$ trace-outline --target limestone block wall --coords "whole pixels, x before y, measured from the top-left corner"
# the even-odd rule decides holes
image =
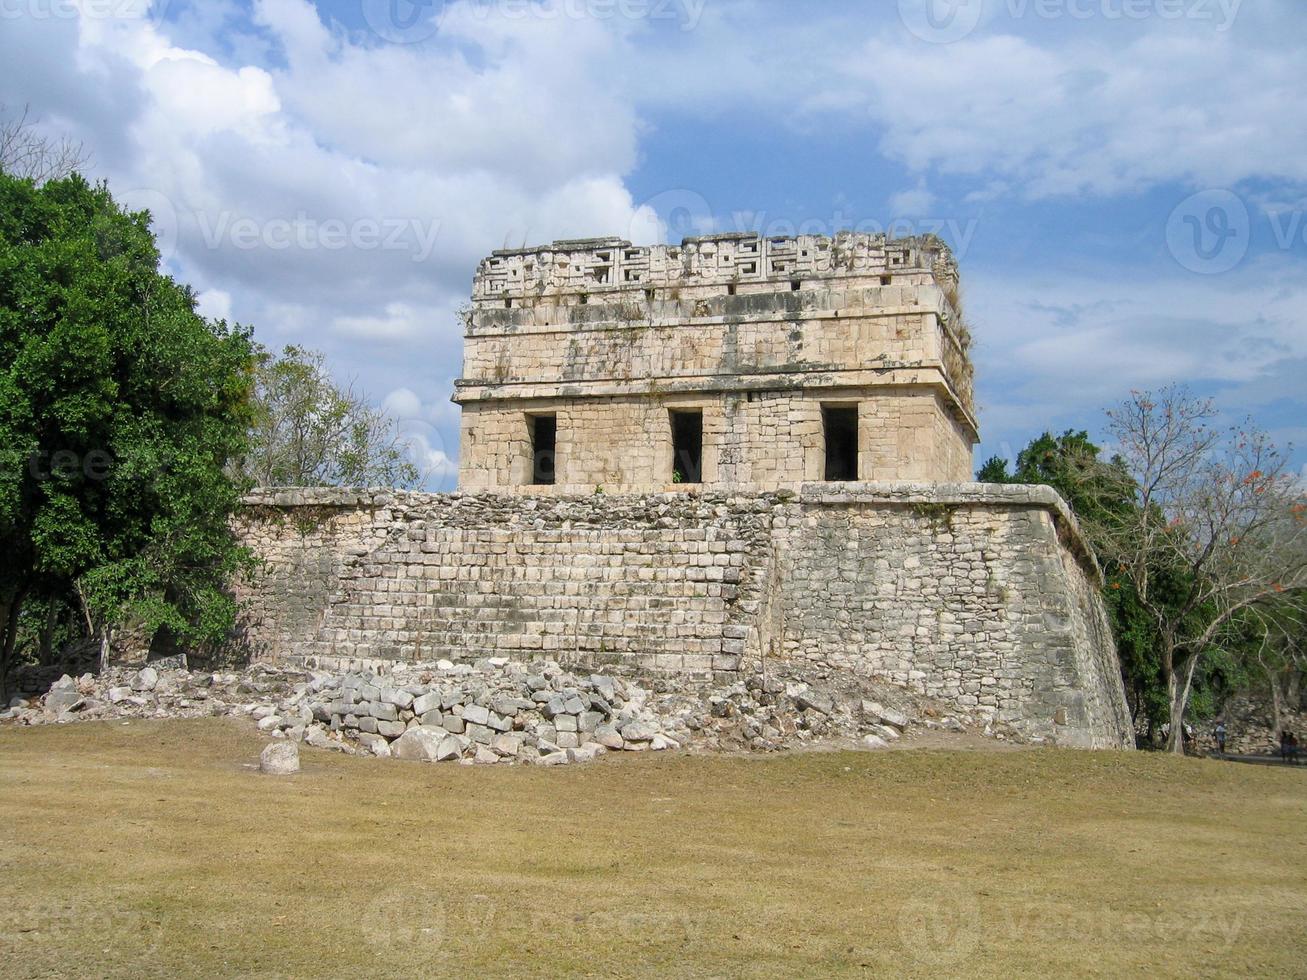
[[[833,490],[830,484],[803,485],[797,493],[730,489],[691,494],[536,496],[320,491],[263,492],[250,497],[237,525],[241,536],[266,562],[264,574],[239,586],[245,609],[240,642],[256,657],[273,659],[309,656],[402,660],[546,655],[574,665],[610,663],[723,680],[781,657],[834,666],[889,680],[1064,744],[1098,747],[1128,744],[1130,726],[1117,662],[1097,588],[1098,574],[1065,507],[1050,489],[960,484],[860,483]]]
[[[555,657],[577,663],[637,662],[649,668],[705,676],[737,670],[742,655],[762,642],[756,622],[769,569],[770,497],[739,498],[728,504],[685,496],[522,499],[504,496],[332,491],[269,491],[249,497],[238,525],[240,535],[266,563],[264,574],[239,586],[244,605],[241,642],[258,658],[321,656],[381,660],[461,659],[502,655]]]
[[[646,299],[642,293],[614,303],[577,306],[489,310],[477,313],[464,344],[463,386],[546,382],[623,382],[635,379],[689,379],[773,371],[785,372],[851,370],[907,364],[943,364],[946,336],[934,327],[948,309],[941,289],[932,280],[898,285],[839,289],[818,283],[802,292],[720,295],[704,299]]]
[[[1099,575],[1064,504],[1049,487],[946,486],[881,489],[877,503],[869,507],[864,492],[809,488],[799,508],[790,508],[774,522],[774,555],[780,573],[777,642],[785,654],[853,670],[868,670],[896,683],[1053,737],[1061,743],[1100,748],[1128,740],[1130,723],[1111,632],[1098,591]]]
[[[864,481],[966,481],[971,471],[971,443],[937,391],[924,385],[882,386],[872,391],[834,388],[818,393],[800,389],[716,395],[690,393],[582,399],[542,398],[532,404],[531,413],[552,414],[557,419],[556,486],[531,486],[532,454],[528,418],[519,404],[493,401],[464,406],[461,423],[461,452],[478,460],[476,467],[463,466],[459,488],[466,492],[495,489],[534,494],[570,494],[590,492],[598,485],[608,492],[691,489],[674,485],[671,411],[699,410],[703,418],[703,484],[797,489],[802,483],[822,480],[825,455],[821,405],[845,403],[858,406],[858,472]]]

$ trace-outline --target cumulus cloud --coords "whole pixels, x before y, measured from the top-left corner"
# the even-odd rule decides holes
[[[218,320],[230,320],[232,316],[232,299],[229,293],[219,289],[210,289],[197,294],[196,299],[197,312],[206,318]]]
[[[148,5],[120,5],[113,16],[5,18],[0,44],[0,102],[35,105],[48,122],[82,137],[98,151],[95,170],[136,207],[150,208],[169,269],[198,288],[202,313],[255,323],[258,339],[273,348],[292,341],[324,348],[333,367],[376,393],[400,381],[434,400],[446,399],[459,365],[460,332],[454,311],[467,294],[475,261],[496,247],[628,229],[640,214],[622,179],[636,159],[636,109],[608,81],[626,43],[624,32],[598,22],[510,20],[475,12],[471,3],[448,4],[433,36],[423,44],[395,45],[344,27],[303,0],[259,0],[248,15],[231,5],[179,9],[177,21],[143,15]],[[428,464],[440,471],[457,453],[448,413],[438,415],[445,436],[424,435]]]
[[[1185,377],[1219,387],[1242,405],[1301,405],[1302,207],[1307,197],[1307,128],[1300,125],[1300,54],[1306,20],[1294,4],[1244,4],[1227,30],[1196,18],[1050,20],[1012,2],[987,2],[977,29],[950,44],[932,44],[911,33],[893,3],[865,5],[674,1],[670,8],[694,13],[683,22],[564,15],[555,0],[541,0],[533,16],[503,16],[509,5],[463,0],[441,4],[416,44],[387,44],[343,8],[316,8],[305,0],[131,2],[113,10],[138,16],[6,17],[0,25],[0,103],[31,106],[44,123],[82,139],[94,151],[93,172],[153,215],[169,270],[196,287],[202,313],[252,323],[265,346],[299,343],[321,348],[336,371],[379,397],[405,424],[421,466],[447,481],[457,455],[457,409],[447,401],[461,362],[458,318],[477,260],[495,248],[616,232],[643,244],[713,230],[697,146],[676,146],[678,122],[688,118],[746,138],[758,127],[845,148],[814,181],[860,181],[859,153],[894,180],[882,190],[892,218],[956,213],[959,206],[1038,221],[1039,209],[1074,200],[1131,202],[1161,187],[1178,200],[1199,186],[1236,186],[1252,211],[1281,221],[1271,260],[1251,256],[1226,277],[1142,274],[1147,247],[1117,235],[1095,255],[1097,276],[1023,256],[1007,234],[976,241],[963,263],[977,332],[982,423],[988,434],[1020,434],[1033,418],[1083,418],[1126,388]],[[745,158],[720,149],[711,170],[739,178],[752,197],[731,206],[776,210],[805,179],[788,159]],[[682,151],[643,174],[645,149],[660,139]],[[678,188],[641,200],[630,187]]]
[[[890,213],[896,218],[915,218],[927,215],[935,201],[935,196],[928,189],[922,181],[914,188],[902,191],[891,196],[889,200]]]
[[[1301,365],[1307,364],[1307,336],[1300,313],[1307,302],[1307,261],[1278,255],[1260,259],[1223,276],[1205,277],[1177,273],[1162,277],[1121,276],[1113,281],[1108,299],[1101,280],[1088,277],[1023,274],[975,275],[968,282],[968,304],[978,324],[976,358],[981,387],[981,423],[987,451],[1005,441],[1018,447],[1045,427],[1096,425],[1103,421],[1102,410],[1126,397],[1131,389],[1160,387],[1178,380],[1217,396],[1219,404],[1234,416],[1252,410],[1270,428],[1277,412],[1285,409],[1302,419]]]
[[[457,482],[457,452],[458,410],[448,400],[426,401],[412,389],[401,387],[389,392],[382,401],[382,407],[396,422],[398,435],[410,460],[417,468],[426,486],[433,489],[453,490]]]
[[[1046,45],[1011,35],[981,36],[925,51],[875,38],[848,68],[850,77],[861,80],[869,111],[883,124],[882,148],[914,169],[975,176],[1000,174],[1030,198],[1089,192],[1099,194],[1130,193],[1171,179],[1220,186],[1261,175],[1307,180],[1307,130],[1287,131],[1282,122],[1295,114],[1292,78],[1299,73],[1295,53],[1239,44],[1229,35],[1195,28],[1189,32],[1149,31],[1124,44],[1090,37]],[[913,97],[904,99],[897,81],[911,76]]]
[[[1006,193],[1029,199],[1086,193],[1105,195],[1132,193],[1172,180],[1219,187],[1258,177],[1307,181],[1307,128],[1297,126],[1304,19],[1290,4],[1181,4],[1184,16],[1121,17],[1119,2],[1050,4],[987,0],[978,28],[950,44],[924,43],[896,15],[897,3],[874,9],[851,5],[795,8],[753,3],[715,4],[682,51],[639,50],[630,71],[642,101],[692,106],[721,120],[750,106],[763,106],[798,135],[816,126],[868,133],[884,153],[918,173],[934,172],[974,179],[976,195]],[[711,52],[714,71],[699,70]],[[1063,16],[1040,16],[1049,7]]]

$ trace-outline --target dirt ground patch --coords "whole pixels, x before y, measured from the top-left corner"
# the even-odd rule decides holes
[[[252,768],[263,742],[246,723],[218,720],[100,723],[0,730],[0,967],[6,976],[113,975],[339,976],[344,975],[620,976],[941,975],[1300,975],[1307,958],[1307,773],[1139,753],[1025,752],[823,752],[761,758],[622,755],[579,767],[474,768],[355,758],[303,748],[304,772],[292,777],[265,777]]]

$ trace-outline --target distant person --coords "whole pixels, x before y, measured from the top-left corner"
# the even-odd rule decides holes
[[[1290,759],[1290,745],[1293,735],[1287,729],[1280,732],[1280,755],[1282,762],[1288,763]]]
[[[1288,762],[1293,765],[1298,765],[1299,745],[1296,734],[1291,731],[1287,733],[1288,745]]]
[[[1224,756],[1226,752],[1226,740],[1227,732],[1223,721],[1218,721],[1214,731],[1218,754]]]
[[[1186,754],[1192,754],[1195,740],[1195,732],[1192,726],[1187,722],[1183,724],[1182,735],[1183,747]]]

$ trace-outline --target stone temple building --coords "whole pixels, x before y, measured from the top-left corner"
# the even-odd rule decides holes
[[[882,236],[848,233],[834,237],[763,238],[749,233],[688,238],[679,246],[636,247],[617,238],[557,242],[543,248],[497,251],[479,265],[467,320],[463,372],[454,397],[462,409],[460,489],[533,492],[552,486],[568,490],[646,491],[690,484],[776,489],[814,481],[965,481],[971,479],[972,447],[977,440],[967,334],[958,309],[958,272],[947,245],[933,237],[888,241]]]
[[[459,493],[269,488],[248,497],[236,530],[264,563],[261,575],[243,583],[242,641],[255,657],[378,669],[393,661],[547,656],[574,668],[606,665],[728,684],[780,664],[902,685],[976,718],[1003,722],[1036,739],[1089,747],[1128,746],[1132,737],[1117,658],[1100,593],[1101,573],[1063,501],[1049,488],[970,483],[975,428],[968,332],[959,313],[956,263],[942,241],[843,234],[834,237],[711,236],[646,249],[609,237],[492,254],[477,269],[468,316],[464,367],[453,398],[463,408]]]

